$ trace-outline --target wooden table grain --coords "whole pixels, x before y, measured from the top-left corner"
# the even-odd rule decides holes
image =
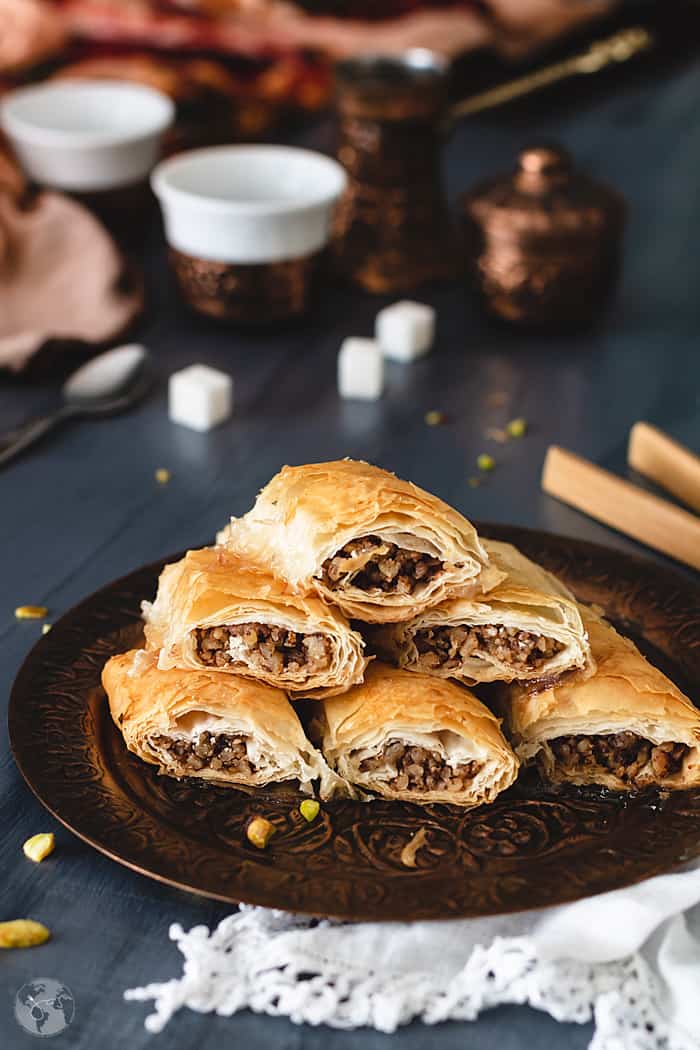
[[[381,464],[434,491],[472,518],[537,527],[638,551],[637,546],[540,493],[539,479],[545,448],[554,441],[624,475],[627,433],[637,419],[648,419],[696,451],[700,446],[700,197],[698,193],[700,63],[646,81],[641,76],[585,104],[562,92],[464,123],[446,148],[447,185],[451,198],[481,176],[511,167],[516,149],[530,140],[557,138],[570,148],[584,169],[618,186],[629,202],[624,278],[612,312],[594,331],[569,337],[524,336],[487,324],[458,284],[421,294],[438,309],[436,352],[416,365],[389,365],[386,395],[377,403],[341,403],[335,391],[336,352],[344,335],[371,335],[375,313],[386,301],[345,289],[323,290],[309,323],[257,337],[216,327],[185,313],[175,300],[165,269],[161,234],[155,221],[146,253],[150,311],[138,335],[154,352],[159,382],[151,397],[129,416],[71,426],[0,474],[0,699],[5,706],[13,676],[40,631],[40,623],[15,621],[13,611],[20,603],[46,604],[50,621],[103,583],[169,551],[208,542],[230,514],[245,511],[260,486],[285,462],[298,463],[350,455]],[[394,1039],[371,1032],[304,1028],[247,1013],[228,1019],[182,1012],[159,1038],[142,1027],[148,1005],[122,1003],[124,988],[180,973],[180,957],[167,938],[168,924],[216,923],[226,908],[150,882],[90,850],[47,816],[18,776],[3,731],[0,743],[0,894],[2,918],[30,915],[47,923],[54,939],[39,949],[2,953],[0,1031],[5,1050],[18,1050],[32,1043],[12,1018],[14,993],[29,978],[53,975],[75,994],[77,1013],[59,1045],[84,1050],[153,1046],[215,1048],[224,1045],[384,1050],[391,1045],[500,1048],[584,1048],[591,1038],[591,1026],[561,1025],[523,1006],[495,1009],[471,1025],[449,1024],[430,1031],[414,1024]],[[169,424],[166,412],[166,379],[171,372],[197,360],[227,370],[235,379],[235,415],[230,422],[206,436]],[[0,380],[0,421],[4,428],[53,403],[56,389]],[[56,831],[57,852],[38,867],[20,853],[25,837],[42,830]],[[502,446],[488,442],[484,431],[517,416],[528,419],[528,435]],[[490,451],[497,467],[480,488],[468,487],[478,454]],[[431,409],[447,413],[447,425],[427,428],[423,414]],[[319,126],[306,141],[326,144],[329,130]],[[158,467],[172,472],[167,486],[154,479]]]

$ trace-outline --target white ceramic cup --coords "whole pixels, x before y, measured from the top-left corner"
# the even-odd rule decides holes
[[[175,118],[175,105],[167,96],[149,87],[121,81],[67,79],[51,81],[15,90],[0,101],[0,125],[8,137],[26,173],[37,183],[70,192],[87,193],[119,189],[145,180],[158,160],[162,136]]]
[[[170,247],[196,259],[243,265],[272,263],[308,257],[322,249],[328,241],[333,208],[348,182],[344,170],[334,159],[309,150],[274,145],[226,146],[195,150],[171,158],[157,165],[150,182],[163,210],[166,238]]]

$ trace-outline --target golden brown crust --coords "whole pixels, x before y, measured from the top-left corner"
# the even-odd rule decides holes
[[[206,768],[186,774],[226,786],[244,785],[259,786],[277,781],[298,780],[304,785],[319,777],[324,797],[338,784],[319,752],[308,741],[297,715],[284,692],[247,678],[204,671],[158,670],[157,651],[133,650],[111,658],[103,669],[102,680],[114,722],[121,731],[128,749],[145,761],[158,766],[161,773],[178,776],[178,770],[170,755],[153,739],[162,736],[193,738],[204,728],[212,732],[245,735],[251,739],[253,752],[257,757],[256,770],[251,772]]]
[[[686,696],[659,670],[648,662],[629,639],[622,637],[610,624],[582,606],[582,618],[588,632],[596,671],[592,676],[574,672],[543,688],[514,685],[506,689],[504,706],[511,735],[518,754],[525,761],[538,755],[546,774],[551,780],[568,780],[579,784],[598,783],[617,790],[627,790],[630,786],[612,773],[588,768],[567,775],[554,761],[548,741],[571,735],[602,735],[630,732],[656,745],[670,741],[685,744],[689,750],[680,770],[667,777],[655,778],[654,782],[668,788],[681,788],[700,784],[700,713]]]
[[[238,662],[228,667],[217,668],[214,673],[233,674],[256,678],[278,688],[316,698],[333,695],[362,680],[367,661],[363,654],[364,643],[358,632],[352,630],[342,613],[323,602],[314,594],[301,594],[251,560],[225,548],[219,547],[191,551],[178,563],[164,567],[155,603],[144,603],[147,647],[161,649],[159,667],[164,670],[177,667],[198,670],[206,668],[196,650],[195,633],[197,629],[250,622],[269,624],[305,634],[322,634],[329,645],[329,666],[313,672],[301,669],[276,673]]]
[[[501,732],[497,718],[468,690],[451,682],[415,673],[410,674],[375,661],[368,669],[363,683],[342,696],[326,701],[323,707],[323,752],[330,765],[352,783],[389,797],[422,802],[450,802],[465,806],[474,806],[491,801],[516,778],[518,765],[517,760]],[[360,771],[361,758],[379,753],[390,740],[421,740],[421,746],[433,748],[458,762],[476,761],[481,766],[477,775],[460,792],[396,790],[388,783]]]
[[[370,637],[381,655],[405,669],[463,681],[467,685],[495,681],[530,680],[560,674],[575,667],[583,668],[590,659],[590,649],[577,604],[566,588],[551,574],[525,557],[511,545],[484,539],[484,544],[493,565],[507,575],[505,579],[485,595],[450,598],[407,622],[379,627]],[[511,663],[486,650],[459,659],[459,666],[429,668],[422,662],[415,640],[416,632],[447,626],[462,626],[472,627],[495,625],[543,636],[561,644],[563,648],[544,662],[528,668]]]
[[[403,621],[453,594],[486,590],[503,578],[489,566],[487,554],[470,522],[450,506],[416,486],[365,462],[346,460],[284,468],[262,490],[253,508],[242,518],[233,520],[219,536],[220,542],[273,567],[274,571],[301,591],[315,590],[321,597],[341,608],[349,616],[370,623]],[[351,541],[371,535],[406,549],[427,554],[445,563],[441,572],[410,594],[394,593],[379,589],[363,590],[349,583],[331,589],[323,580],[323,564]]]

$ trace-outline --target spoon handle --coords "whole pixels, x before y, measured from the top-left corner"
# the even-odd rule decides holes
[[[643,26],[632,26],[594,43],[584,51],[478,94],[474,95],[454,104],[448,111],[443,130],[448,135],[452,132],[457,121],[463,117],[473,115],[506,103],[572,76],[597,73],[613,63],[622,63],[653,46],[655,41],[651,32]]]
[[[72,414],[64,408],[51,414],[31,420],[10,433],[4,440],[0,437],[0,466],[6,465],[70,416]]]

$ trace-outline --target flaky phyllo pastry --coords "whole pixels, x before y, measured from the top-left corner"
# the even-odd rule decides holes
[[[493,568],[473,526],[462,515],[436,497],[387,472],[362,462],[344,460],[335,462],[283,468],[260,493],[254,506],[243,518],[233,519],[217,540],[267,565],[301,591],[314,591],[340,608],[349,616],[369,623],[402,621],[456,593],[472,593],[489,589],[503,577]]]
[[[362,679],[366,662],[361,635],[351,629],[342,613],[314,596],[293,592],[283,581],[223,547],[189,551],[183,560],[162,570],[155,603],[143,603],[147,646],[160,650],[159,668],[206,669],[251,677],[293,693],[316,698],[341,692]]]
[[[555,676],[573,668],[584,668],[589,656],[589,645],[578,607],[572,595],[555,577],[529,560],[509,544],[484,539],[484,544],[493,565],[507,574],[507,578],[484,596],[450,598],[404,623],[382,626],[371,633],[372,642],[383,657],[403,668],[444,677],[453,677],[469,684],[495,681],[528,680]]]
[[[246,678],[206,671],[158,670],[156,652],[134,650],[111,658],[103,668],[102,681],[109,700],[112,717],[122,733],[128,749],[145,761],[158,766],[161,773],[179,777],[194,777],[222,785],[260,786],[283,781],[298,781],[307,793],[313,781],[319,780],[323,799],[344,788],[340,779],[331,772],[320,753],[310,743],[293,708],[282,691]]]
[[[654,786],[671,789],[684,788],[700,784],[700,712],[664,674],[646,661],[634,644],[588,610],[582,609],[584,622],[588,631],[596,672],[590,677],[577,673],[566,675],[542,691],[524,684],[505,687],[504,707],[516,750],[522,761],[536,760],[543,776],[550,781],[583,785],[598,784],[614,790],[628,790]]]
[[[363,684],[323,704],[323,712],[313,721],[327,761],[343,778],[360,788],[393,799],[402,799],[422,803],[452,803],[470,808],[491,801],[517,778],[518,761],[500,731],[498,719],[466,689],[443,679],[408,673],[374,661],[368,669]]]

